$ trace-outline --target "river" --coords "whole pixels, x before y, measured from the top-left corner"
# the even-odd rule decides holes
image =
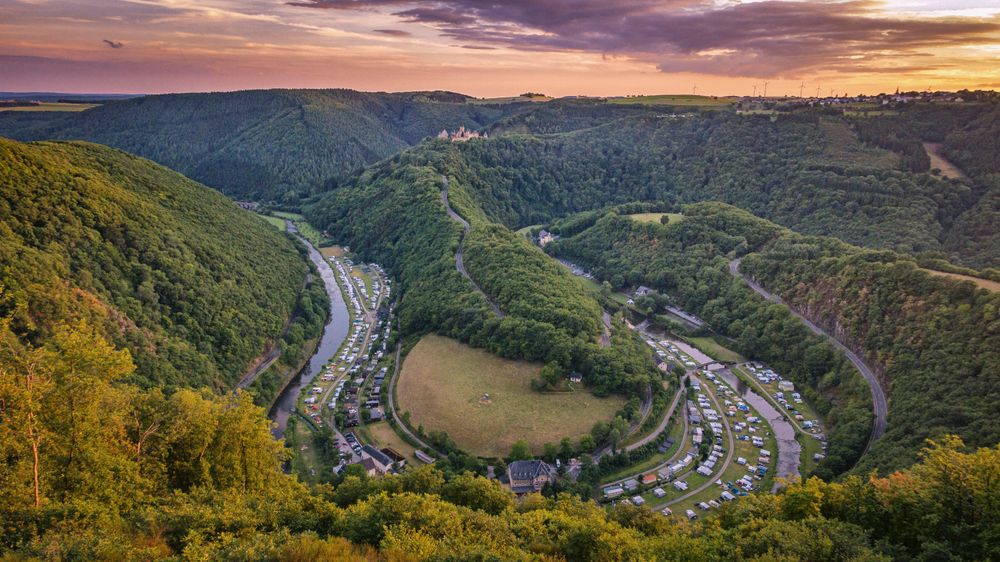
[[[286,221],[287,230],[295,235],[308,249],[309,257],[317,268],[323,281],[330,300],[330,308],[328,312],[328,320],[319,344],[314,354],[307,364],[290,382],[276,400],[269,413],[269,417],[276,423],[272,432],[277,439],[283,436],[289,418],[295,410],[301,391],[311,386],[312,381],[340,348],[349,331],[349,313],[339,287],[333,270],[320,253],[309,241],[299,235],[297,228],[291,222]]]
[[[716,375],[720,375],[730,386],[770,424],[778,445],[776,476],[780,478],[792,479],[799,477],[799,469],[801,446],[796,439],[796,432],[794,427],[785,419],[785,415],[772,405],[770,401],[751,390],[750,386],[727,368],[713,371]]]

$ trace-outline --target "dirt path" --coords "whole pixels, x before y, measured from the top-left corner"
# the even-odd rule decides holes
[[[728,269],[731,274],[741,278],[749,287],[769,301],[787,306],[791,312],[803,322],[814,333],[829,340],[832,344],[845,354],[863,376],[868,384],[873,400],[873,412],[874,418],[871,434],[863,454],[867,452],[873,442],[879,438],[885,433],[887,425],[887,399],[883,388],[871,368],[860,359],[857,355],[838,340],[827,333],[818,326],[798,313],[795,309],[789,306],[779,297],[770,293],[753,280],[740,273],[739,269],[740,259],[730,261]]]
[[[463,226],[463,236],[455,255],[456,263],[456,268],[463,277],[464,277],[473,285],[474,289],[484,297],[499,318],[503,318],[505,315],[500,309],[482,290],[467,272],[464,263],[464,242],[471,229],[470,224],[453,210],[448,201],[448,191],[449,181],[447,177],[442,174],[442,200],[446,208],[448,215]]]

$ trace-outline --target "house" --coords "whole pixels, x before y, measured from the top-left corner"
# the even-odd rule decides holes
[[[657,483],[658,479],[657,475],[653,473],[649,473],[642,476],[641,482],[645,486]]]
[[[624,492],[624,489],[620,486],[610,486],[603,489],[603,493],[606,498],[611,499],[621,496]]]
[[[794,383],[787,380],[783,380],[778,383],[778,387],[780,391],[787,392],[794,392]]]
[[[554,482],[554,469],[544,461],[538,460],[530,460],[528,461],[515,461],[508,465],[507,476],[511,490],[517,494],[522,494],[541,491],[545,484]]]
[[[383,452],[370,445],[365,444],[361,449],[362,465],[370,476],[383,475],[391,471],[394,464],[393,460]]]
[[[579,372],[574,371],[570,373],[568,377],[570,382],[575,383],[581,383],[582,381],[582,374]]]
[[[636,290],[634,294],[636,297],[640,296],[644,296],[650,294],[653,290],[643,285],[640,285]]]
[[[623,484],[624,488],[629,491],[633,491],[639,488],[639,482],[635,479],[627,479]]]

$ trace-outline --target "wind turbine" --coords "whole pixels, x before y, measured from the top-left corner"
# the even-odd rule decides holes
[[[800,83],[800,96],[798,97],[802,98],[803,97],[804,81]]]
[[[764,81],[764,86],[763,97],[766,98],[767,96],[767,87],[769,83],[768,81]]]

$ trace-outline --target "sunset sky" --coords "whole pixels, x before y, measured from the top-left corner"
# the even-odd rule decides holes
[[[798,95],[802,82],[805,93],[874,93],[904,89],[1000,89],[1000,0],[779,1],[675,0],[444,0],[429,2],[375,0],[0,0],[0,91],[37,91],[131,93],[209,91],[280,87],[334,87],[391,91],[445,89],[477,96],[515,95],[528,90],[554,95],[608,95],[664,93],[748,94],[768,81],[768,95]]]

